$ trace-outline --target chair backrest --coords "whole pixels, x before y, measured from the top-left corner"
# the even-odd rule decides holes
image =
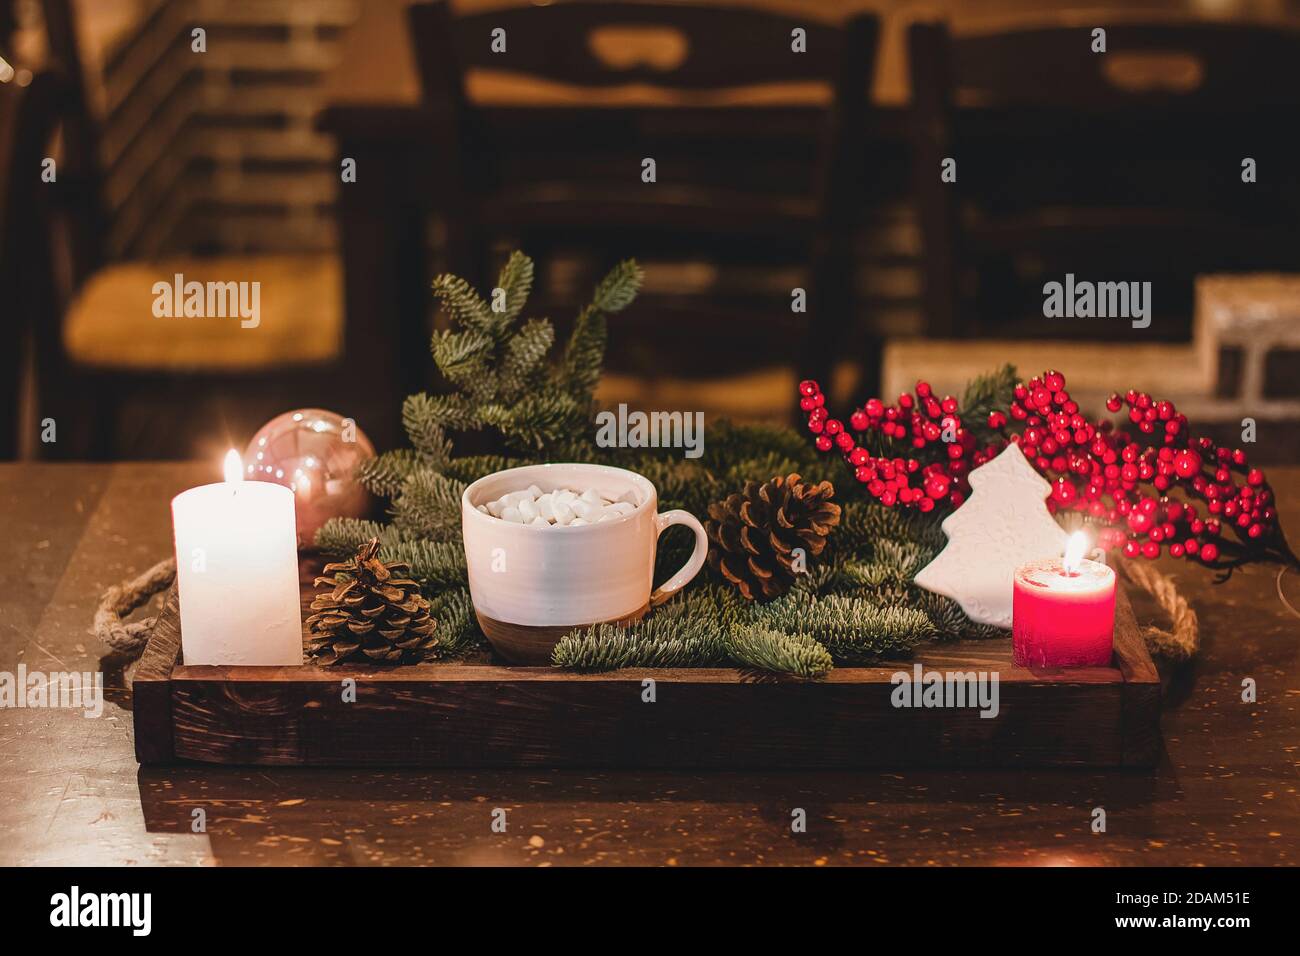
[[[1090,18],[1067,23],[1015,28],[993,33],[953,37],[942,23],[916,23],[909,30],[909,51],[913,80],[947,89],[954,103],[963,106],[1040,106],[1081,110],[1239,110],[1294,103],[1300,78],[1300,30],[1278,26],[1202,21],[1139,22],[1098,25]]]
[[[861,211],[861,185],[867,178],[863,148],[878,37],[878,18],[864,14],[839,25],[728,4],[569,2],[454,16],[445,1],[410,6],[411,33],[426,103],[453,149],[462,194],[492,196],[499,188],[543,184],[552,206],[587,204],[580,236],[545,222],[525,233],[530,250],[544,254],[549,236],[599,256],[610,256],[609,237],[617,236],[621,254],[712,262],[743,269],[769,267],[774,258],[792,253],[800,239],[784,232],[774,238],[770,203],[813,201],[815,235],[810,256],[811,312],[849,314],[850,233]],[[467,102],[466,77],[471,71],[502,72],[594,91],[626,86],[663,91],[664,109],[548,109],[526,118],[506,109],[487,133],[488,112]],[[743,105],[723,106],[730,92],[756,87],[806,90],[816,85],[831,103],[820,118],[815,108],[797,108],[791,124],[799,135]],[[654,156],[671,199],[653,208],[637,174],[646,156]],[[552,137],[515,149],[500,140],[520,135],[504,126],[514,120],[552,126]],[[743,295],[724,275],[711,283],[707,306],[721,315]],[[727,239],[718,239],[718,226],[726,223]]]
[[[1181,325],[1164,325],[1178,335],[1190,328],[1192,275],[1204,267],[1238,268],[1244,250],[1225,232],[1208,244],[1185,224],[1207,223],[1216,215],[1264,225],[1294,199],[1293,177],[1276,177],[1241,190],[1241,157],[1268,150],[1269,127],[1281,129],[1300,99],[1300,30],[1211,22],[1135,22],[1104,25],[1104,41],[1091,19],[954,37],[942,23],[916,23],[909,28],[915,187],[925,249],[923,264],[927,332],[937,336],[971,331],[976,310],[990,316],[1031,305],[1045,250],[1065,261],[1086,269],[1108,250],[1138,234],[1127,227],[1135,223],[1165,238],[1137,251],[1130,268],[1160,286],[1166,316],[1174,311]],[[981,253],[969,225],[976,222],[987,232],[1016,216],[1015,228],[998,234],[1000,261],[976,262]],[[947,157],[956,157],[961,170],[955,182],[940,182],[940,163]],[[1086,210],[1075,231],[1059,228],[1066,207]],[[980,310],[969,308],[971,286],[978,285]],[[1259,268],[1280,266],[1258,259]]]
[[[796,194],[808,184],[828,217],[843,223],[856,207],[857,186],[863,178],[862,146],[880,23],[874,15],[857,15],[841,26],[730,5],[570,2],[454,16],[446,0],[434,0],[408,8],[412,39],[426,102],[446,126],[443,139],[459,141],[453,172],[470,186],[521,174],[543,180],[570,179],[588,184],[606,175],[622,176],[625,166],[608,160],[608,154],[674,155],[674,168],[690,170],[677,187]],[[566,119],[556,135],[582,137],[563,152],[540,142],[520,163],[510,149],[484,138],[479,113],[466,102],[466,72],[482,68],[593,88],[629,84],[699,92],[767,85],[815,83],[829,90],[831,102],[824,136],[796,136],[757,125],[742,108],[709,108],[707,116],[681,121],[667,118],[640,123],[615,108],[586,116],[582,130]],[[629,53],[622,34],[604,35],[605,30],[643,31],[651,41],[638,50],[654,63],[619,60]]]
[[[837,27],[739,6],[577,2],[503,9],[452,17],[445,0],[411,6],[410,21],[427,94],[460,93],[462,72],[473,68],[503,70],[572,84],[597,87],[634,83],[693,90],[800,81],[833,80],[840,53],[842,33]],[[627,39],[638,34],[645,43],[626,60]],[[795,52],[800,33],[805,52]]]
[[[67,245],[71,286],[77,287],[104,262],[107,223],[102,194],[102,173],[99,162],[99,126],[89,105],[85,72],[80,53],[73,0],[43,0],[43,9],[53,68],[60,78],[60,125],[64,156],[60,175],[62,203],[57,216],[58,226],[64,233],[60,240]]]
[[[576,2],[512,8],[455,16],[446,0],[434,0],[408,8],[413,45],[426,103],[442,110],[438,120],[450,123],[444,133],[461,141],[466,182],[489,177],[510,160],[503,150],[482,140],[481,116],[467,102],[466,77],[473,71],[504,73],[593,91],[627,85],[666,91],[708,93],[764,85],[823,85],[839,100],[865,102],[869,71],[850,97],[844,95],[846,81],[863,75],[845,54],[847,30],[833,25],[734,6]],[[725,125],[694,124],[689,143],[675,139],[667,129],[655,129],[654,144],[662,149],[682,148],[706,169],[730,147],[751,160],[748,166],[727,161],[722,181],[734,184],[752,170],[751,180],[789,183],[790,177],[757,169],[771,158],[739,141],[763,135],[751,127],[729,138],[740,117]],[[602,140],[569,149],[560,166],[585,180],[593,170],[612,169],[596,153],[639,150],[637,138],[649,132],[635,124],[619,126],[617,109],[588,124],[606,130]],[[538,174],[546,177],[547,152],[539,149],[529,158]],[[874,31],[869,49],[855,51],[868,70],[875,57]],[[585,156],[592,160],[584,170],[572,162]],[[836,102],[839,110],[851,109],[848,102]],[[859,22],[875,25],[875,18],[862,18]]]
[[[38,351],[42,350],[47,339],[43,326],[58,319],[53,304],[54,286],[51,250],[43,224],[47,221],[48,184],[42,183],[43,163],[72,89],[59,73],[41,71],[24,88],[15,83],[0,85],[0,305],[0,336],[7,344],[0,354],[0,458],[11,458],[16,454],[18,397],[25,346],[31,336]]]

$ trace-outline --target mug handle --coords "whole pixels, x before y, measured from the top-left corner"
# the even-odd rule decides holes
[[[655,607],[664,602],[693,579],[703,566],[709,547],[709,542],[703,526],[695,516],[684,510],[673,510],[655,515],[656,539],[669,527],[675,525],[685,525],[694,531],[696,541],[694,550],[686,564],[650,596],[649,605]]]

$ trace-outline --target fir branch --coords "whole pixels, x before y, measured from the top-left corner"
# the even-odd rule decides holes
[[[538,380],[543,369],[543,361],[554,343],[555,333],[551,323],[544,319],[531,319],[525,323],[509,341],[501,364],[500,379],[502,395],[507,398],[517,397],[519,393]]]
[[[578,316],[566,347],[559,385],[577,400],[584,403],[588,402],[602,372],[607,336],[606,315],[626,308],[636,297],[643,279],[643,272],[634,260],[625,260],[608,273],[598,285],[591,303]]]
[[[802,465],[801,474],[808,478],[823,461],[799,433],[787,427],[761,423],[739,424],[726,421],[719,421],[709,425],[708,440],[708,453],[710,462],[723,469],[729,469],[744,461],[766,456],[779,456]],[[839,469],[828,469],[838,477]],[[774,472],[763,476],[770,477]]]
[[[837,547],[856,554],[865,550],[869,553],[875,542],[886,540],[910,542],[936,553],[946,544],[946,538],[941,529],[942,519],[932,513],[927,515],[917,512],[904,513],[902,509],[887,507],[875,501],[850,501],[842,504],[841,517],[834,541]]]
[[[923,612],[904,606],[881,607],[863,599],[846,598],[842,600],[856,604],[841,614],[834,604],[814,615],[815,627],[837,664],[867,664],[886,658],[910,654],[918,644],[931,640],[938,636],[934,625]]]
[[[836,588],[877,590],[887,587],[904,585],[909,581],[900,575],[898,568],[879,562],[848,561],[836,570],[836,576],[831,585]]]
[[[956,602],[920,588],[895,591],[895,599],[899,602],[906,602],[927,615],[936,628],[938,640],[954,640],[962,638],[968,619]]]
[[[801,634],[785,634],[769,628],[752,627],[738,629],[730,634],[726,642],[727,651],[736,662],[744,666],[809,679],[824,677],[833,667],[832,658],[824,646],[812,638]]]
[[[534,276],[534,265],[532,259],[516,249],[509,257],[499,273],[497,287],[505,292],[505,311],[499,315],[498,328],[505,328],[519,316],[531,292]]]
[[[552,665],[580,671],[594,672],[634,667],[692,667],[706,666],[722,661],[721,636],[715,623],[706,619],[695,621],[674,620],[667,626],[651,620],[629,627],[607,624],[574,630],[560,639],[552,654]]]
[[[604,315],[589,306],[579,314],[566,347],[561,376],[557,382],[558,386],[566,389],[570,394],[579,399],[589,398],[599,381],[603,368],[604,355],[607,339],[607,327]]]
[[[429,536],[444,536],[461,528],[461,497],[466,485],[432,470],[418,470],[407,478],[393,504],[394,524],[410,537]]]
[[[412,578],[420,582],[424,593],[429,596],[447,588],[465,587],[467,583],[466,561],[463,544],[458,535],[454,541],[404,540],[385,543],[378,556],[387,563],[400,562],[408,564]]]
[[[1008,363],[990,372],[976,377],[967,384],[960,407],[964,415],[976,409],[991,410],[1009,405],[1018,376],[1014,366]]]
[[[498,455],[480,455],[457,458],[450,460],[442,471],[449,478],[468,484],[486,475],[511,468],[542,463],[538,460]]]
[[[814,601],[802,595],[787,595],[757,609],[759,619],[788,633],[801,633],[816,639],[826,647],[837,664],[860,664],[911,651],[916,644],[938,636],[935,627],[925,614],[907,607],[881,606],[866,598],[830,594],[820,595]]]
[[[797,577],[793,587],[805,589],[814,595],[825,593],[834,593],[842,586],[845,579],[842,574],[844,562],[833,549],[827,548],[821,556],[815,559],[806,572]]]
[[[434,333],[431,342],[431,353],[438,367],[448,379],[458,384],[467,385],[473,382],[481,384],[488,375],[488,364],[495,342],[489,333],[478,330],[460,331],[444,330]]]
[[[925,613],[936,627],[938,641],[967,640],[981,640],[1008,636],[1007,631],[994,626],[976,623],[968,617],[957,602],[947,597],[917,587],[913,587],[897,596],[897,601]]]
[[[934,551],[925,548],[907,539],[877,538],[873,546],[871,567],[874,575],[882,582],[892,579],[910,583],[915,576],[934,556]]]
[[[438,636],[437,652],[440,659],[459,657],[480,649],[485,640],[479,628],[468,589],[463,587],[446,591],[430,599],[430,614],[436,621],[436,632]]]
[[[476,430],[482,427],[475,404],[468,396],[460,394],[429,395],[422,401],[417,409],[422,419],[415,425],[419,430],[428,431],[435,427],[456,431],[465,431]]]
[[[591,307],[603,313],[615,313],[623,310],[634,301],[641,287],[644,277],[644,272],[634,259],[628,259],[620,262],[600,281],[593,295]]]
[[[336,557],[352,557],[361,544],[386,532],[385,527],[377,522],[343,517],[334,517],[326,521],[317,531],[314,539],[316,547],[326,554]]]
[[[399,449],[386,452],[362,462],[356,472],[357,479],[367,490],[378,497],[390,497],[399,491],[403,482],[421,464],[417,455],[413,449]]]
[[[466,280],[449,274],[443,274],[436,277],[432,283],[433,292],[443,308],[464,328],[488,333],[495,327],[494,318],[490,308]]]
[[[548,461],[557,461],[601,463],[603,459],[602,450],[594,445],[591,432],[587,428],[586,418],[579,409],[575,413],[571,427],[565,429],[548,442],[546,450]]]
[[[1001,434],[988,427],[988,418],[991,411],[1008,409],[1013,398],[1013,390],[1017,380],[1016,368],[1009,363],[989,373],[977,377],[968,383],[960,406],[963,425],[974,433],[978,441],[984,443]]]
[[[404,429],[424,465],[439,469],[443,468],[451,457],[452,446],[439,419],[440,407],[426,392],[410,394],[403,403],[402,418]]]
[[[493,404],[484,405],[479,410],[480,419],[484,424],[498,428],[508,441],[516,447],[542,450],[550,442],[558,439],[582,419],[582,411],[570,396],[555,392],[533,394],[511,405]]]

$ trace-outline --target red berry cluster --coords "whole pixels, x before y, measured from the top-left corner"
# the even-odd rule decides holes
[[[1106,408],[1113,414],[1128,408],[1127,418],[1138,434],[1119,429],[1111,419],[1088,420],[1067,392],[1063,374],[1049,371],[1015,387],[1007,412],[990,411],[982,442],[962,421],[957,401],[949,396],[938,400],[924,381],[890,407],[873,398],[852,413],[847,426],[827,413],[823,394],[815,381],[800,383],[800,402],[819,451],[838,450],[868,491],[884,505],[911,507],[927,512],[944,503],[957,508],[969,493],[967,474],[1014,442],[1052,485],[1049,511],[1079,511],[1100,527],[1099,546],[1153,559],[1166,552],[1225,569],[1258,558],[1296,561],[1281,535],[1273,494],[1260,470],[1248,467],[1244,451],[1217,447],[1207,438],[1189,440],[1187,418],[1172,404],[1135,391],[1110,396]],[[1237,540],[1224,537],[1230,527]]]
[[[815,446],[822,451],[838,450],[870,493],[887,506],[902,505],[930,513],[941,501],[957,508],[970,492],[966,478],[970,470],[997,454],[1005,444],[980,448],[975,435],[962,424],[957,400],[950,396],[935,398],[929,385],[920,381],[914,394],[901,394],[896,405],[887,406],[874,397],[850,415],[847,428],[842,421],[828,417],[823,394],[815,380],[800,383],[800,408],[809,413],[808,429],[816,435]],[[866,445],[869,437],[877,434],[907,446],[907,457],[895,454],[873,454]]]

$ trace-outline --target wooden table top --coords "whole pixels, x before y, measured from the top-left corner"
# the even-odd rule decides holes
[[[1169,562],[1202,620],[1204,652],[1190,668],[1166,674],[1163,725],[1166,753],[1155,772],[624,773],[524,771],[380,771],[176,768],[141,771],[134,759],[129,697],[112,690],[100,719],[68,709],[0,710],[0,864],[484,864],[521,865],[914,864],[1216,865],[1300,863],[1300,622],[1286,613],[1275,595],[1274,570],[1252,567],[1217,588],[1201,568]],[[88,628],[100,591],[166,557],[170,547],[169,497],[213,478],[212,465],[134,463],[110,465],[0,464],[0,527],[4,527],[0,671],[105,670],[109,687],[119,683]],[[1271,470],[1286,526],[1300,529],[1300,467]],[[1258,684],[1258,703],[1241,702],[1241,682],[1249,676]],[[1090,832],[1095,807],[1107,811],[1107,833]],[[207,833],[191,833],[192,810],[206,810]],[[791,833],[791,812],[806,810],[807,833]],[[506,833],[491,828],[495,808],[506,809]]]

